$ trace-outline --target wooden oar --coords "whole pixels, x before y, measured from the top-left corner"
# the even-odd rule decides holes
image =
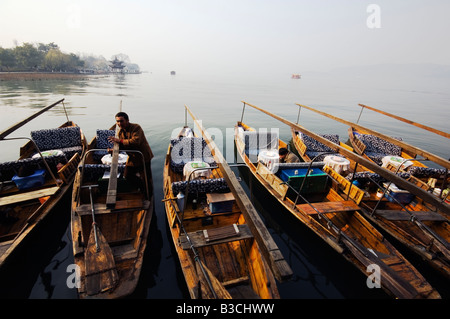
[[[118,167],[119,147],[119,143],[114,142],[112,158],[108,188],[106,202],[107,207],[114,208],[116,203],[117,191],[117,179]],[[117,140],[120,129],[116,122],[115,133],[115,137]],[[120,111],[122,107],[122,100],[120,106]]]
[[[27,118],[17,123],[0,133],[0,140],[5,138],[8,135],[19,128],[38,116],[57,105],[65,100],[61,99],[53,104],[46,107]]]
[[[92,196],[92,186],[88,185],[89,190],[93,222],[85,254],[85,279],[86,293],[89,295],[94,295],[111,289],[115,287],[119,279],[112,251],[110,247],[95,221],[95,211]]]
[[[196,266],[199,277],[203,281],[209,283],[200,287],[202,292],[202,297],[208,296],[209,299],[215,298],[216,299],[232,299],[230,294],[224,286],[205,264],[200,260],[199,261]],[[207,291],[212,290],[214,291]]]
[[[357,104],[362,107],[361,112],[362,114],[363,109],[366,108],[379,113],[393,118],[398,120],[412,125],[423,129],[448,138],[450,138],[450,133],[447,133],[428,126],[415,122],[404,118],[372,107],[362,104]]]
[[[353,255],[356,258],[367,267],[371,264],[377,264],[382,269],[383,279],[383,285],[388,288],[388,290],[395,294],[396,297],[413,299],[417,294],[417,292],[411,284],[397,274],[392,268],[388,266],[366,247],[356,240],[355,240],[343,230],[333,223],[332,219],[328,218],[326,214],[317,209],[318,203],[311,203],[299,193],[297,197],[301,197],[303,201],[318,213],[318,215],[326,221],[329,228],[333,230],[338,235],[337,238],[338,242],[343,243]],[[360,209],[357,207],[352,207],[356,210]]]
[[[173,202],[173,198],[167,198],[172,208],[177,219],[182,232],[183,232],[189,244],[191,250],[194,256],[194,259],[196,263],[196,267],[198,275],[208,286],[208,290],[202,289],[210,298],[218,299],[219,295],[217,294],[216,289],[219,285],[215,282],[219,280],[215,277],[210,279],[210,270],[209,272],[206,270],[204,265],[200,258],[196,249],[183,225],[183,222],[179,215],[179,214]],[[219,293],[223,296],[224,292]],[[219,284],[223,287],[220,283]]]
[[[382,284],[398,298],[403,299],[412,299],[417,298],[418,292],[411,284],[401,277],[390,267],[385,264],[385,263],[372,253],[367,250],[367,248],[363,247],[367,252],[366,254],[362,253],[362,252],[349,237],[343,237],[341,241],[343,242],[345,246],[349,249],[356,258],[367,267],[370,265],[376,264],[380,267],[382,278],[381,277]]]

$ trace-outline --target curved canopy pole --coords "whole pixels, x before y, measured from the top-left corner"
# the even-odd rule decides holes
[[[362,104],[357,104],[362,107],[357,123],[358,123],[361,116],[362,112],[365,108],[379,113],[390,117],[409,124],[420,128],[431,132],[442,136],[448,138],[450,138],[450,133],[444,132],[428,126],[412,121],[396,115],[377,109],[373,107]]]

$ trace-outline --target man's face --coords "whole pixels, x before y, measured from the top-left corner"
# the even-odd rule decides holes
[[[129,121],[128,121],[123,117],[116,117],[116,121],[117,125],[121,128],[127,128]]]

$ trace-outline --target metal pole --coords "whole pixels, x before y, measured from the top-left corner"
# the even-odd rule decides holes
[[[241,121],[240,121],[242,124],[244,114],[245,108],[246,103],[244,101],[243,108],[241,117]]]
[[[299,105],[299,109],[298,113],[297,120],[296,124],[298,124],[300,116],[301,109],[301,105]]]
[[[63,107],[66,117],[68,123],[69,121],[68,114],[67,113],[64,102],[62,102]]]
[[[358,123],[362,114],[363,110],[364,110],[364,106],[362,106],[359,116],[356,123]]]

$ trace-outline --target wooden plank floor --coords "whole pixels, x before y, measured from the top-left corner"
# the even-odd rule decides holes
[[[206,265],[221,282],[231,281],[231,280],[242,277],[245,274],[241,274],[242,268],[238,261],[238,257],[236,253],[236,250],[232,249],[228,242],[223,244],[213,245],[202,247],[199,251],[200,258],[204,261]]]

